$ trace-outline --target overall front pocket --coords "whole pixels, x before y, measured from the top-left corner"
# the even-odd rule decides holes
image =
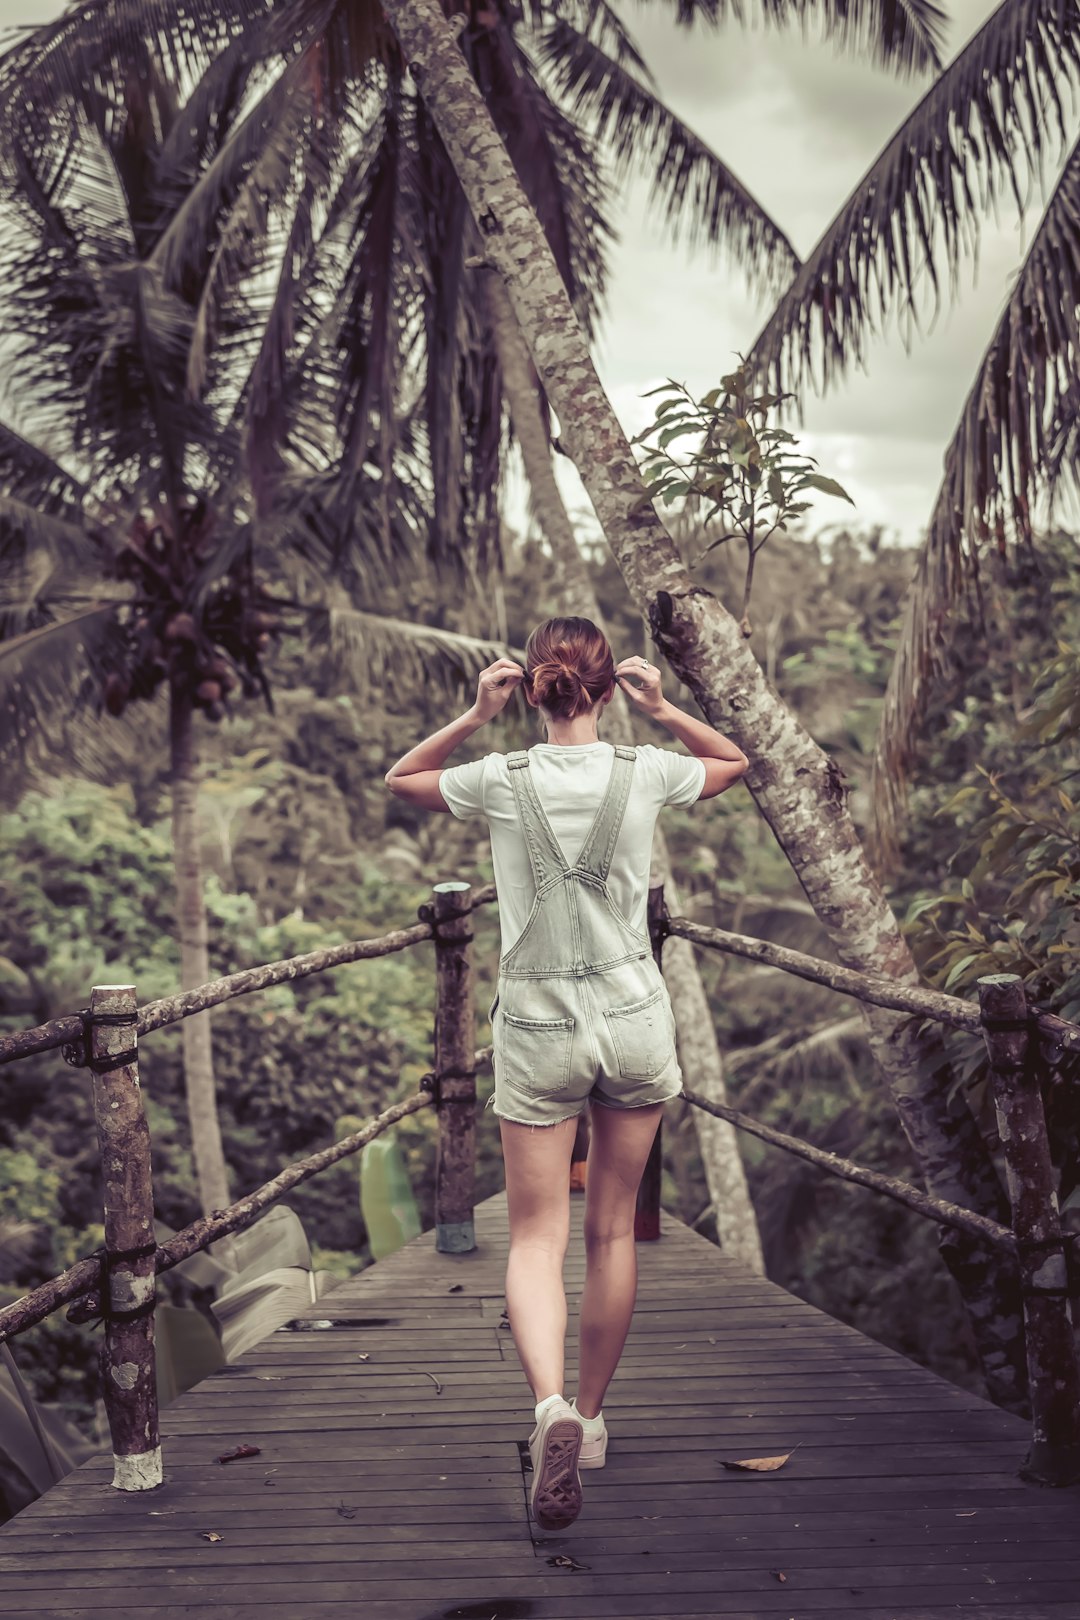
[[[665,987],[660,987],[643,999],[620,1008],[603,1010],[618,1060],[622,1078],[647,1081],[667,1066],[674,1052],[673,1023],[668,1011]]]
[[[569,1084],[572,1043],[575,1020],[573,1016],[547,1019],[533,1019],[517,1016],[502,1009],[503,1050],[501,1055],[505,1080],[517,1089],[534,1096],[543,1096],[566,1088]]]

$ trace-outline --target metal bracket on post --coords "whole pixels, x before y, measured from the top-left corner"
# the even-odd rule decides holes
[[[434,885],[434,905],[421,907],[420,916],[431,924],[436,954],[436,1007],[434,1037],[435,1058],[430,1087],[436,1103],[438,1130],[435,1203],[436,1249],[442,1253],[466,1253],[476,1249],[474,1216],[476,1104],[475,1061],[475,1013],[471,956],[471,886],[463,882],[447,882]]]
[[[1039,1077],[1041,1058],[1022,979],[1015,974],[983,976],[978,981],[982,1026],[989,1059],[999,1134],[1003,1150],[1020,1273],[1033,1430],[1032,1446],[1020,1474],[1037,1483],[1062,1486],[1080,1482],[1080,1374],[1068,1288],[1067,1269]]]

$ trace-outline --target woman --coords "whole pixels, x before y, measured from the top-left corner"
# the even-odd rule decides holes
[[[506,1296],[511,1331],[535,1400],[531,1510],[541,1529],[558,1530],[573,1522],[581,1508],[580,1468],[603,1467],[608,1439],[601,1406],[628,1334],[637,1284],[634,1218],[637,1190],[666,1101],[680,1093],[682,1080],[667,989],[653,958],[646,923],[652,837],[659,808],[717,796],[747,769],[747,757],[717,731],[677,709],[662,694],[660,672],[640,654],[615,664],[608,640],[589,619],[564,617],[542,622],[527,639],[525,667],[501,658],[479,674],[476,702],[468,712],[406,754],[384,779],[395,795],[424,808],[487,818],[503,936],[497,993],[492,1004],[494,1099],[504,1154],[510,1233]],[[561,1273],[569,1234],[569,1165],[579,1117],[593,1103],[585,1213],[586,1277],[581,1303],[578,1393],[571,1404],[562,1395],[567,1310]],[[443,764],[459,743],[501,712],[519,686],[542,717],[547,741],[445,770]],[[662,724],[691,751],[687,756],[651,745],[613,747],[597,735],[597,720],[614,694],[616,681],[637,710]]]

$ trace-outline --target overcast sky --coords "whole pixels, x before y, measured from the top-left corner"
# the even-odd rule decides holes
[[[874,156],[926,89],[926,79],[898,80],[790,30],[675,28],[671,7],[618,0],[618,5],[672,108],[729,164],[784,230],[805,256]],[[908,354],[895,336],[871,348],[868,369],[822,399],[807,399],[802,444],[854,496],[856,510],[822,496],[810,517],[813,526],[843,520],[863,525],[883,523],[907,541],[916,541],[929,514],[941,475],[942,457],[1025,245],[1014,217],[986,223],[977,282],[970,269],[962,276],[960,300]],[[612,254],[608,307],[595,352],[599,370],[624,425],[635,433],[651,419],[653,408],[640,397],[668,375],[706,392],[752,342],[768,310],[726,258],[672,243],[669,227],[648,206],[648,186],[633,183],[613,211],[621,237]],[[954,54],[994,8],[989,0],[943,0],[952,21],[947,54]],[[2,22],[38,23],[61,10],[55,0],[0,0]],[[585,496],[568,461],[558,459],[569,503],[587,522]]]

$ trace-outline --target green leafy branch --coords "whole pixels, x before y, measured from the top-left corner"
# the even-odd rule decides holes
[[[655,410],[653,423],[633,440],[645,447],[642,468],[651,499],[669,505],[676,499],[694,497],[703,503],[703,527],[718,521],[721,530],[690,562],[696,568],[714,548],[734,539],[743,541],[747,554],[740,627],[745,637],[752,635],[749,611],[756,557],[771,537],[810,507],[803,497],[811,489],[855,503],[838,482],[817,472],[817,460],[797,451],[795,435],[771,423],[770,413],[792,396],[784,394],[751,394],[749,370],[743,364],[697,401],[684,386],[671,379],[643,397],[661,396]],[[695,447],[675,454],[671,447],[681,441],[692,441]]]

